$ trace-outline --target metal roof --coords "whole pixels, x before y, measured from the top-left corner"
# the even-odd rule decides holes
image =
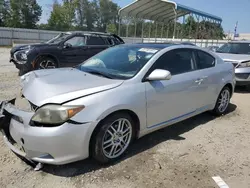
[[[176,3],[172,1],[164,0],[137,0],[132,3],[126,6],[119,10],[119,15],[121,16],[125,16],[150,20],[161,22],[168,22],[174,19],[191,13],[207,18],[211,19],[218,22],[222,22],[221,18],[201,11]]]

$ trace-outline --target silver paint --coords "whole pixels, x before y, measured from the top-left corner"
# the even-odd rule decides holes
[[[205,51],[216,58],[216,63],[215,67],[172,76],[171,80],[151,81],[142,82],[143,77],[158,58],[165,53],[173,49],[181,48],[202,49],[194,46],[180,45],[176,45],[161,50],[145,65],[137,75],[128,80],[113,80],[85,73],[72,68],[68,68],[45,70],[39,70],[27,74],[22,77],[23,95],[31,102],[39,107],[48,103],[68,105],[84,105],[85,108],[70,119],[79,123],[75,124],[67,122],[60,126],[56,127],[33,127],[28,124],[34,112],[26,112],[9,105],[5,107],[7,111],[23,119],[23,123],[19,123],[14,119],[11,120],[10,129],[10,134],[18,144],[22,145],[25,150],[25,157],[42,163],[57,164],[63,164],[87,158],[89,155],[89,145],[92,134],[95,128],[102,119],[115,112],[121,110],[133,112],[139,118],[139,128],[138,137],[141,137],[149,133],[198,114],[213,109],[222,88],[227,84],[231,84],[234,90],[235,81],[233,65],[225,62],[214,53]],[[25,141],[25,143],[20,142],[22,137]]]

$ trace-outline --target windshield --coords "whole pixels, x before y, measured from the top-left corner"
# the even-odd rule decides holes
[[[127,79],[131,78],[137,74],[142,68],[153,56],[155,54],[159,51],[159,49],[153,48],[144,48],[136,46],[130,46],[122,45],[120,46],[112,47],[94,56],[76,67],[80,70],[86,72],[102,74],[107,77],[107,76],[114,79]]]
[[[216,52],[221,53],[225,53],[240,54],[250,54],[250,43],[229,43],[225,44],[218,49],[217,50]]]
[[[46,43],[53,44],[51,43],[55,44],[59,43],[64,40],[70,35],[65,33],[60,33],[60,34],[46,42]]]

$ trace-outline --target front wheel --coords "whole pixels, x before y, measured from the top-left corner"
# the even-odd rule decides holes
[[[39,69],[53,69],[58,67],[57,62],[52,58],[44,56],[44,57],[39,58],[37,62],[36,63],[36,67],[34,68]]]
[[[216,103],[215,107],[212,112],[216,115],[218,115],[218,116],[223,114],[227,111],[230,101],[231,96],[231,92],[229,88],[226,86],[225,86],[220,93]]]
[[[94,159],[103,164],[115,161],[121,157],[125,152],[129,146],[134,137],[135,133],[134,128],[134,122],[133,120],[128,114],[124,113],[118,113],[113,115],[112,115],[107,118],[101,123],[100,127],[95,136],[92,145],[92,155]]]

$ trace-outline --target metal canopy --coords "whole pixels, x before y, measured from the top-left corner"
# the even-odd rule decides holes
[[[184,16],[188,14],[193,14],[207,18],[219,23],[223,22],[221,18],[201,11],[176,3],[172,1],[164,0],[137,0],[132,3],[119,10],[119,16],[123,16],[130,17],[139,18],[147,20],[151,20],[153,21],[167,23],[170,21],[175,20],[180,17]]]

